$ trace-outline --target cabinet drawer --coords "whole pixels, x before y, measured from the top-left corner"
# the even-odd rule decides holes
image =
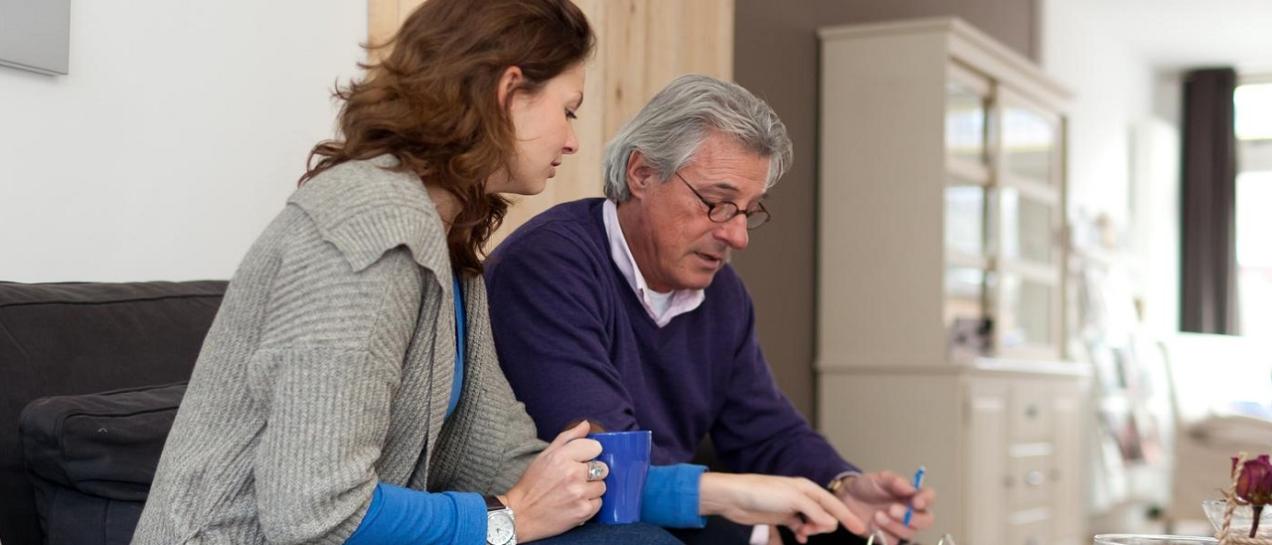
[[[1010,426],[1009,440],[1016,442],[1039,440],[1049,440],[1053,433],[1052,426],[1052,413],[1048,388],[1042,383],[1022,381],[1012,387],[1010,407]]]
[[[1014,512],[1008,518],[1008,527],[1006,533],[1007,538],[1004,545],[1051,545],[1051,534],[1050,530],[1051,522],[1050,513],[1046,508]]]
[[[1007,486],[1012,508],[1024,509],[1049,505],[1054,495],[1052,479],[1053,469],[1053,449],[1051,443],[1034,443],[1014,444],[1009,447]]]

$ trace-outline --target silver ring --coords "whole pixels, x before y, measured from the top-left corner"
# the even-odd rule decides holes
[[[603,478],[606,468],[603,462],[594,460],[588,462],[587,474],[586,481],[595,481],[600,480]]]

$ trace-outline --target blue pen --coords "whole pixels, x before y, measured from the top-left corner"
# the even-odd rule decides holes
[[[913,479],[913,486],[916,490],[916,494],[921,487],[926,471],[925,466],[920,466],[916,472]],[[904,525],[908,527],[910,524],[912,517],[914,508],[912,503],[909,504],[903,520]]]

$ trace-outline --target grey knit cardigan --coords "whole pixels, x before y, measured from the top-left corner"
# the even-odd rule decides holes
[[[451,270],[443,226],[423,185],[411,175],[384,170],[397,162],[388,155],[373,160],[344,163],[317,176],[296,191],[282,211],[250,249],[233,278],[206,339],[160,461],[152,488],[133,541],[133,545],[300,543],[343,544],[362,520],[378,481],[420,490],[501,493],[510,488],[545,444],[536,438],[535,428],[500,371],[491,337],[485,289],[481,277],[464,278],[467,341],[464,385],[456,411],[445,418],[456,362]]]

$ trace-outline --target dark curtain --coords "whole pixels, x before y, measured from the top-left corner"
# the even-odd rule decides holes
[[[1236,287],[1235,223],[1235,176],[1236,172],[1233,95],[1236,83],[1236,73],[1231,67],[1190,71],[1184,79],[1182,178],[1181,199],[1181,330],[1188,332],[1230,334],[1238,334]]]

